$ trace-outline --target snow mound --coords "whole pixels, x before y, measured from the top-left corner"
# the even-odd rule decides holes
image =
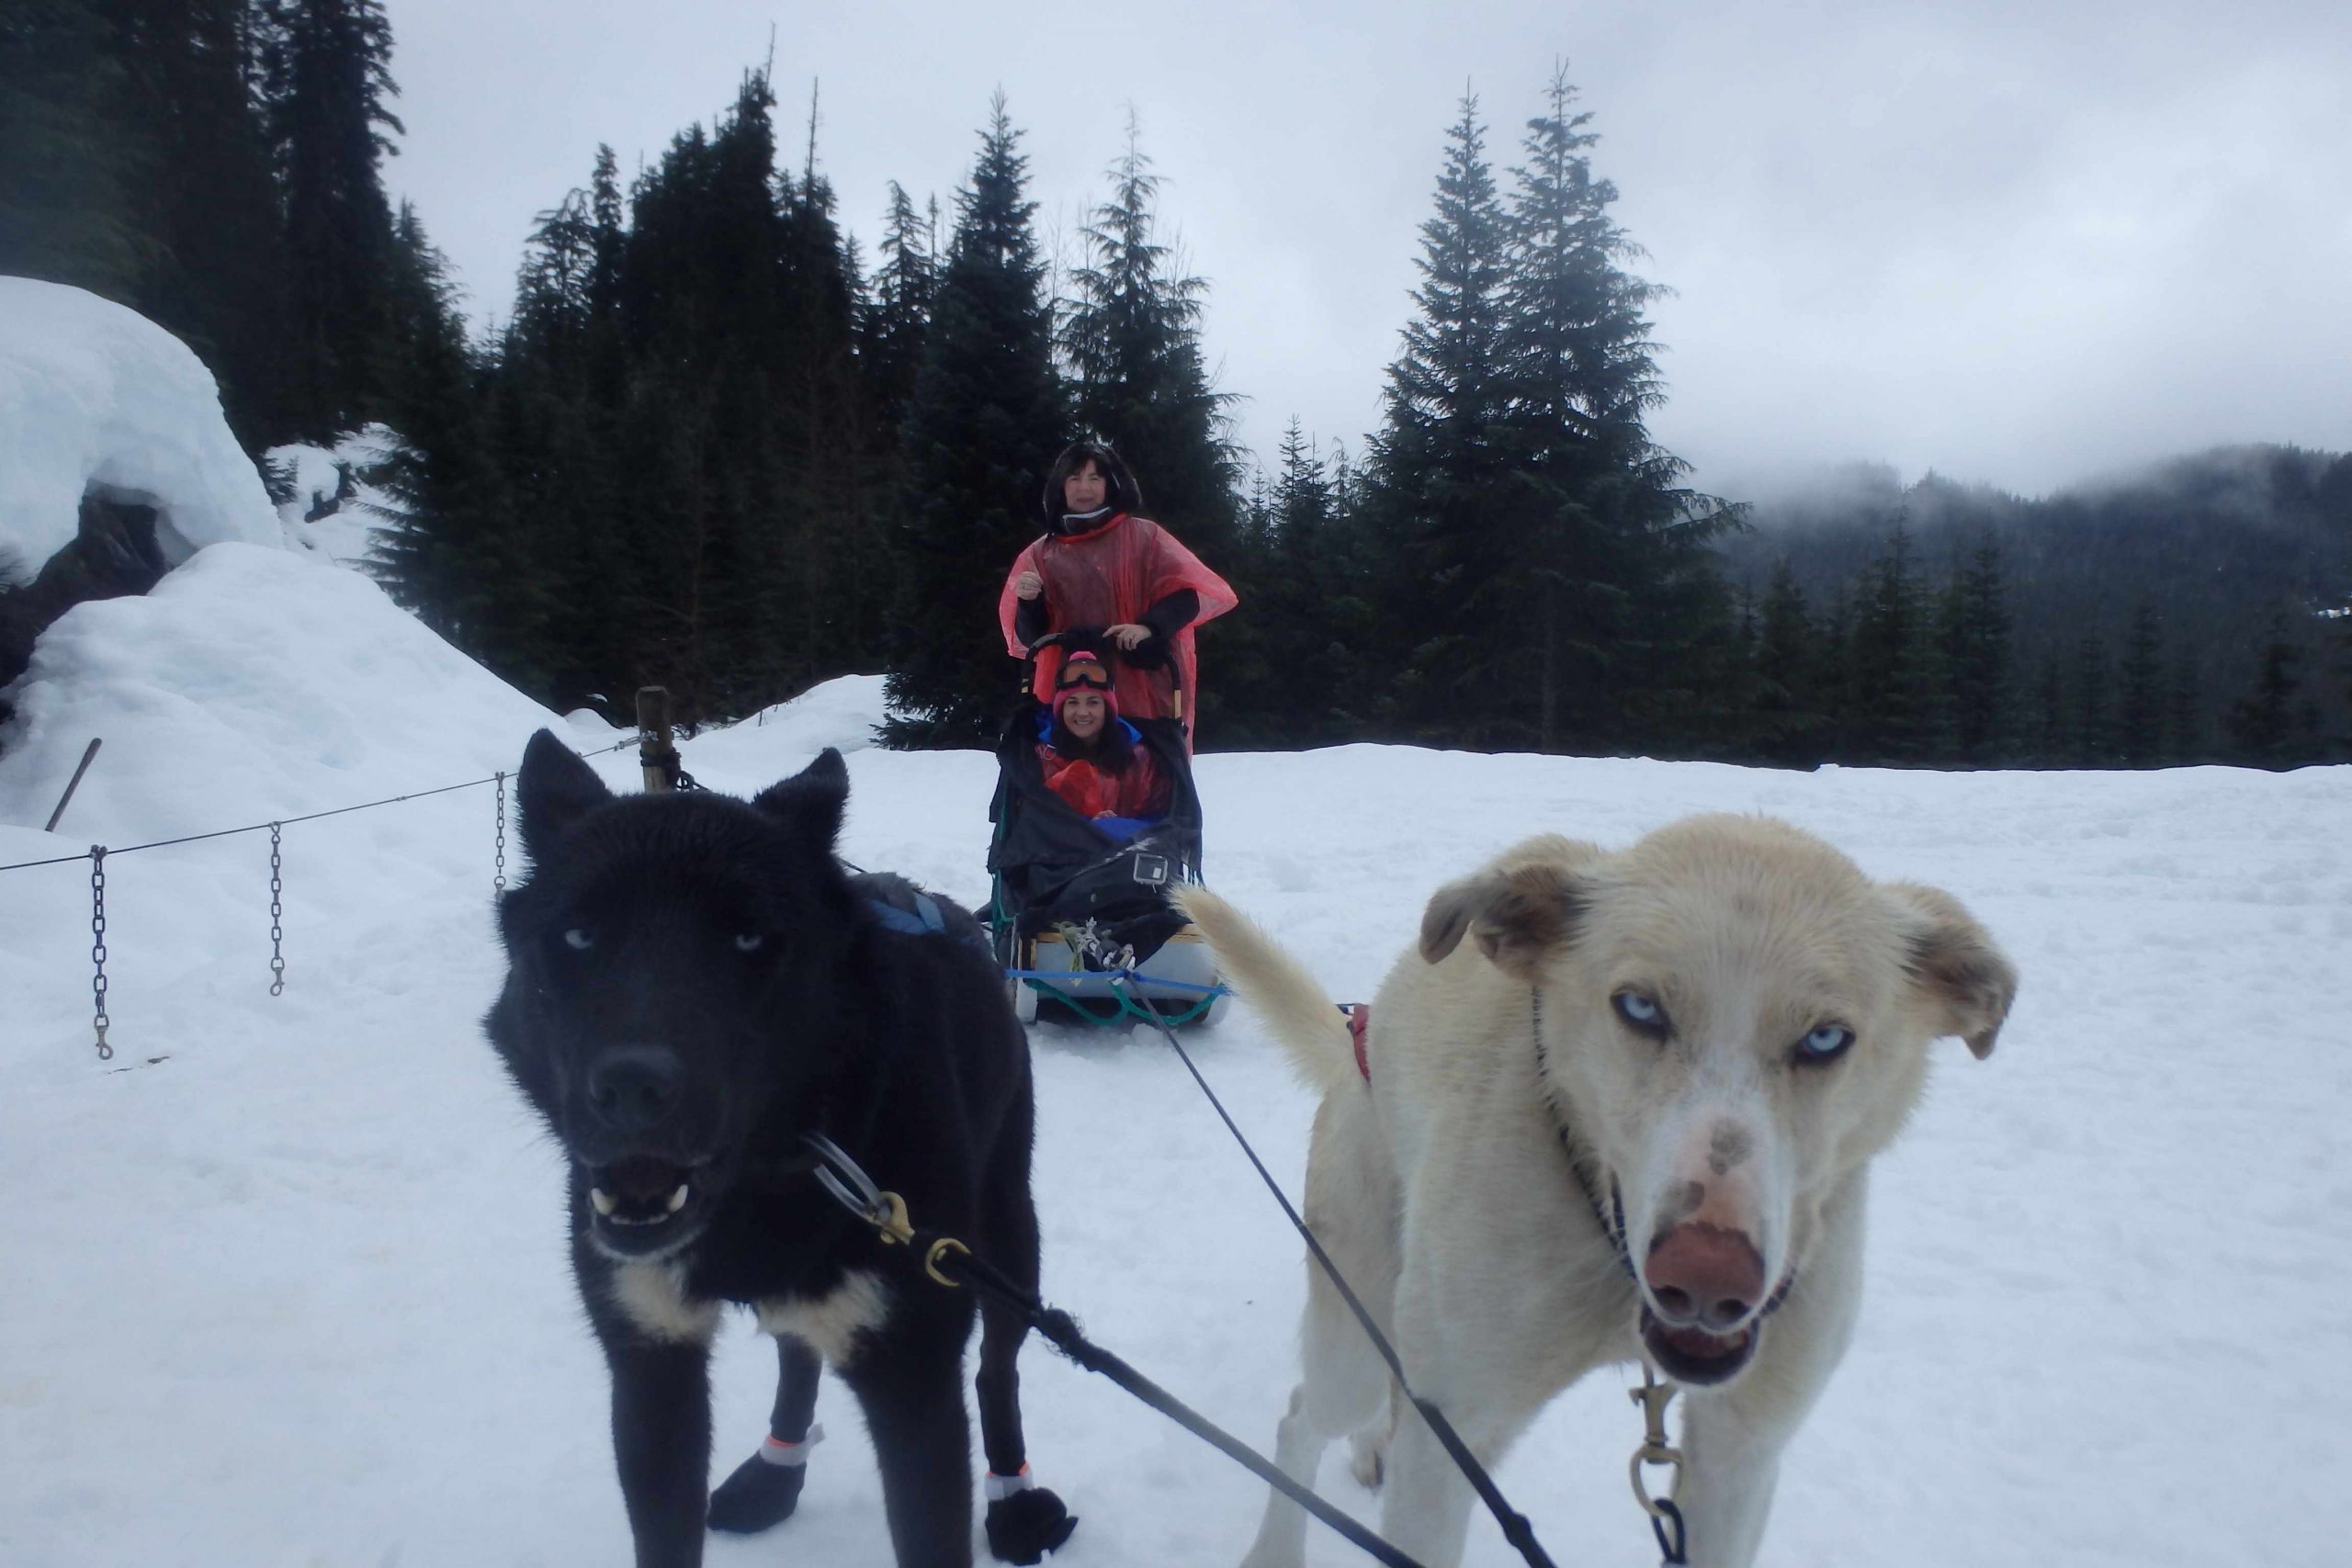
[[[259,473],[234,441],[221,412],[216,381],[196,355],[177,339],[135,312],[76,288],[0,276],[0,547],[24,581],[76,536],[82,496],[95,489],[114,499],[157,508],[156,538],[167,562],[177,565],[209,544],[237,540],[275,546],[282,536]]]

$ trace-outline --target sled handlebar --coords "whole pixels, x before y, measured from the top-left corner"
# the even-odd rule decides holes
[[[1124,659],[1124,652],[1098,631],[1086,637],[1068,630],[1045,634],[1031,643],[1023,663],[1022,688],[1026,694],[1036,695],[1035,689],[1036,656],[1043,649],[1081,643],[1091,645],[1113,663],[1127,668],[1138,668]],[[1177,716],[1182,717],[1182,677],[1171,652],[1162,666],[1177,703]]]

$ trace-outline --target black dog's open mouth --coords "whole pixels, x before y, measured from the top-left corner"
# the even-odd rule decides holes
[[[1679,1382],[1702,1386],[1724,1382],[1740,1371],[1754,1355],[1761,1325],[1754,1323],[1730,1336],[1714,1335],[1696,1327],[1670,1327],[1660,1323],[1645,1304],[1641,1314],[1641,1332],[1644,1345],[1662,1372]]]
[[[598,1240],[616,1251],[644,1253],[672,1244],[686,1234],[699,1220],[703,1196],[698,1179],[703,1168],[681,1165],[651,1156],[633,1156],[589,1170],[589,1198],[593,1224]]]

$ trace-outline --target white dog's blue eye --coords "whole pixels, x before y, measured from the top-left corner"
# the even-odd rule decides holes
[[[594,944],[594,933],[585,928],[571,928],[563,932],[563,939],[568,947],[575,951],[589,951]]]
[[[742,932],[736,935],[733,940],[736,950],[741,953],[748,953],[757,951],[763,945],[764,938],[763,934],[758,932]]]
[[[1617,992],[1612,997],[1612,1005],[1623,1019],[1636,1030],[1648,1034],[1663,1034],[1668,1027],[1665,1010],[1656,999],[1641,992],[1628,989]]]
[[[1854,1043],[1855,1035],[1851,1030],[1840,1024],[1830,1023],[1818,1026],[1810,1032],[1799,1044],[1798,1053],[1800,1061],[1813,1063],[1826,1062],[1841,1055]]]

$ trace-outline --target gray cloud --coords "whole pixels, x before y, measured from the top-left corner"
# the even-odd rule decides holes
[[[1866,457],[2031,491],[2165,453],[2231,440],[2352,447],[2352,19],[2332,0],[2263,7],[2116,1],[1894,7],[1849,4],[1628,6],[1566,11],[1543,0],[1446,8],[1216,4],[1118,10],[1091,5],[840,4],[779,11],[741,1],[390,0],[409,138],[387,173],[455,263],[479,316],[503,314],[530,216],[583,181],[600,140],[629,168],[729,101],[739,70],[765,57],[772,18],[783,135],[796,161],[809,81],[822,82],[819,156],[850,227],[870,248],[890,178],[948,207],[996,85],[1024,129],[1041,217],[1073,222],[1102,189],[1132,103],[1166,186],[1162,219],[1212,287],[1206,345],[1251,446],[1269,457],[1288,418],[1355,448],[1376,423],[1448,124],[1465,85],[1480,92],[1497,166],[1508,166],[1554,60],[1564,55],[1603,137],[1594,162],[1623,191],[1619,217],[1650,253],[1640,271],[1676,290],[1654,312],[1671,399],[1653,425],[1711,484],[1732,490],[1821,463]]]

